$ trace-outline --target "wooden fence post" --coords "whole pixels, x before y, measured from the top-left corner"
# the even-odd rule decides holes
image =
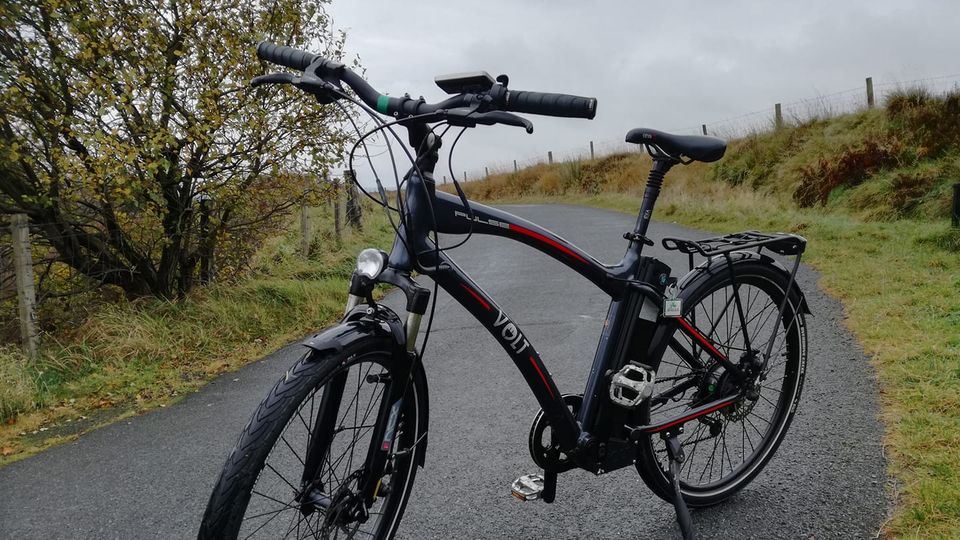
[[[443,184],[445,185],[447,182],[447,178],[444,174],[443,179]]]
[[[707,134],[707,128],[706,124],[702,124],[702,132],[705,137]]]
[[[783,126],[783,120],[781,107],[781,103],[775,103],[775,128],[780,130]]]
[[[874,96],[874,91],[872,77],[866,77],[866,90],[867,104],[868,108],[872,109],[875,105]]]
[[[348,224],[355,228],[362,229],[362,209],[360,205],[359,196],[353,171],[347,170],[344,173],[344,183],[347,194],[346,207],[346,220]]]
[[[341,219],[339,185],[340,181],[336,178],[332,179],[333,187],[333,200],[334,226],[335,240],[337,247],[341,246],[342,238]]]
[[[489,171],[487,166],[485,166],[484,169],[485,173],[485,177],[489,177]]]
[[[22,347],[27,356],[32,359],[36,357],[38,341],[35,306],[36,302],[29,231],[29,224],[28,217],[24,214],[13,214],[11,218],[11,229],[13,245],[13,256],[16,279]]]
[[[308,207],[305,201],[301,206],[301,256],[305,259],[309,257],[310,245],[310,228]]]
[[[553,164],[553,156],[552,151],[548,151],[548,162],[549,164]]]
[[[594,141],[590,141],[589,145],[590,147],[590,152],[591,160],[594,160],[595,158],[594,145]]]
[[[215,249],[215,238],[211,238],[210,223],[210,218],[212,210],[211,198],[208,196],[201,196],[199,203],[200,216],[199,221],[200,241],[201,245],[200,252],[200,283],[207,284],[213,282],[215,269],[214,263]]]
[[[467,180],[467,174],[465,170],[463,173],[463,181],[466,182]]]
[[[952,216],[952,226],[956,228],[960,228],[960,183],[953,183],[953,193]]]
[[[517,160],[515,158],[513,161],[513,166],[514,172],[517,172],[518,170]]]

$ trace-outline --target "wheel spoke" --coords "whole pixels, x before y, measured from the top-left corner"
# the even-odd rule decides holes
[[[328,515],[328,505],[345,505],[362,504],[356,498],[362,471],[353,470],[364,466],[371,436],[375,431],[380,410],[385,406],[387,384],[377,381],[367,382],[367,377],[373,373],[390,376],[389,363],[365,360],[361,358],[326,373],[321,383],[299,394],[300,403],[286,414],[284,427],[277,433],[262,462],[262,470],[246,489],[250,496],[245,515],[237,518],[242,523],[239,538],[263,537],[284,538],[374,538],[385,521],[397,519],[393,513],[383,513],[396,506],[390,500],[399,496],[408,486],[397,474],[410,474],[408,468],[414,457],[391,458],[392,473],[383,475],[382,481],[393,488],[381,494],[370,508],[366,509],[367,518],[362,522],[347,517],[353,511],[351,506],[340,506],[344,514]],[[311,496],[327,502],[317,502],[313,512],[303,513],[299,502],[301,471],[307,461],[301,446],[301,440],[312,441],[319,421],[318,397],[322,396],[327,384],[339,377],[346,376],[346,390],[339,399],[339,413],[334,418],[328,434],[329,442],[318,460],[316,481],[303,489],[315,490]],[[409,433],[405,432],[401,420],[394,439],[400,444],[413,448]],[[270,418],[271,412],[258,412],[255,418]],[[293,498],[285,503],[292,492]]]
[[[799,371],[795,366],[803,350],[798,338],[804,337],[797,329],[803,318],[791,305],[781,318],[779,308],[784,290],[764,275],[742,274],[738,272],[736,288],[728,278],[713,280],[704,293],[688,293],[689,304],[685,318],[701,331],[703,336],[734,363],[745,361],[754,350],[766,355],[768,346],[771,350],[763,372],[764,380],[753,380],[761,396],[755,401],[744,400],[735,406],[702,418],[695,430],[688,422],[689,434],[684,436],[681,447],[687,447],[686,458],[681,468],[685,492],[721,488],[748,469],[746,465],[765,456],[762,452],[781,431],[776,430],[789,415],[790,395],[795,389]],[[679,329],[670,339],[666,352],[656,365],[658,378],[654,397],[649,400],[648,424],[662,422],[709,399],[708,382],[724,392],[732,391],[742,386],[728,375],[725,366],[701,355],[705,353],[689,335]],[[650,454],[662,472],[667,475],[665,446],[661,440],[650,437]]]

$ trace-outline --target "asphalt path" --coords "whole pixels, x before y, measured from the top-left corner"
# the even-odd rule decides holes
[[[555,504],[518,502],[509,495],[509,484],[519,475],[537,471],[528,454],[526,439],[537,404],[501,346],[441,290],[429,349],[425,357],[430,390],[430,439],[425,468],[418,475],[400,531],[401,538],[678,538],[673,509],[648,491],[632,467],[601,476],[575,470],[560,476]],[[0,539],[95,538],[192,538],[195,534],[210,491],[229,449],[261,398],[304,349],[294,343],[234,373],[227,374],[177,404],[94,431],[72,442],[0,469]],[[875,374],[844,324],[842,306],[817,288],[817,272],[802,266],[798,278],[814,315],[808,319],[809,359],[803,398],[787,438],[764,471],[742,492],[719,506],[692,512],[699,538],[874,538],[886,515],[889,501]],[[497,238],[477,237],[451,253],[454,259],[486,289],[524,330],[564,393],[582,393],[608,302],[603,293],[563,265],[523,245]],[[633,226],[633,216],[576,206],[517,205],[506,209],[549,228],[604,261],[617,261],[626,246],[620,235]],[[650,236],[700,237],[704,234],[668,223],[653,223]],[[680,273],[687,267],[685,258],[658,248],[650,250]],[[386,302],[403,306],[396,294]]]

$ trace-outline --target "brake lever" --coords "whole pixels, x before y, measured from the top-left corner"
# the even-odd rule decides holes
[[[519,127],[523,127],[528,134],[532,134],[534,130],[533,124],[527,119],[514,114],[501,111],[489,111],[491,112],[481,113],[475,116],[479,117],[476,123],[487,125],[501,124]]]
[[[253,78],[250,83],[253,88],[267,84],[292,84],[295,79],[295,75],[288,73],[272,73],[259,76]]]
[[[522,117],[513,114],[500,111],[493,111],[482,113],[477,112],[472,108],[456,108],[442,111],[442,117],[451,125],[465,127],[474,127],[479,124],[486,125],[504,124],[519,127],[523,127],[528,134],[532,133],[534,128],[532,122]]]
[[[310,69],[316,64],[328,61],[319,58],[301,74],[297,75],[289,73],[273,73],[254,77],[251,81],[251,86],[256,87],[268,84],[290,84],[313,95],[319,103],[326,104],[336,101],[344,91],[335,77],[320,78],[314,73],[315,69]]]

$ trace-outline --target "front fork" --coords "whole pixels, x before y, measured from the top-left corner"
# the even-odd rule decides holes
[[[385,396],[381,402],[360,480],[360,494],[365,508],[373,504],[379,494],[381,483],[387,464],[395,450],[393,446],[398,422],[403,406],[404,395],[409,385],[412,372],[408,372],[404,380],[380,380],[385,386],[384,390]],[[423,314],[409,311],[405,322],[406,344],[405,353],[409,358],[411,364],[417,360],[416,345]],[[365,300],[362,296],[350,293],[344,311],[345,316]],[[321,413],[325,410],[321,407]]]
[[[381,403],[361,477],[361,494],[364,505],[367,509],[373,504],[378,496],[382,486],[382,478],[386,472],[387,463],[398,451],[394,446],[396,431],[408,388],[412,385],[413,371],[397,370],[404,379],[386,381],[385,396]],[[408,366],[412,367],[417,360],[416,343],[423,314],[408,312],[405,325],[406,339],[406,354],[409,360]]]

